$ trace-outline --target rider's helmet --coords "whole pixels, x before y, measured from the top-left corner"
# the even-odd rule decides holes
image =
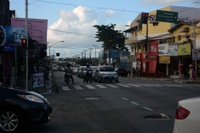
[[[88,68],[90,66],[88,62],[86,65]]]

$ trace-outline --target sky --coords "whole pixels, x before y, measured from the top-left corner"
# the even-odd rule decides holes
[[[98,51],[101,51],[102,42],[96,42],[96,34],[97,30],[93,25],[105,25],[116,24],[115,30],[124,31],[131,22],[142,12],[148,12],[169,6],[182,6],[189,7],[200,8],[200,0],[137,0],[28,0],[28,18],[44,19],[48,19],[47,40],[48,48],[50,45],[50,53],[55,55],[56,53],[60,53],[60,56],[57,58],[78,57],[76,56],[82,57],[82,53],[86,52],[88,57],[89,57],[91,51],[92,57],[98,56]],[[16,17],[25,18],[26,13],[25,4],[25,0],[10,0],[10,10],[16,10]],[[47,55],[49,55],[49,49],[47,49]]]

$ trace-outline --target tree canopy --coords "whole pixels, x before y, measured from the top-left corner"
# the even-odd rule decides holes
[[[97,38],[97,42],[103,42],[102,46],[104,49],[105,50],[112,49],[121,50],[119,51],[124,50],[125,50],[129,51],[128,50],[125,46],[124,40],[125,40],[124,34],[119,31],[115,30],[115,28],[116,24],[113,24],[109,25],[94,25],[93,27],[97,28],[96,37]]]

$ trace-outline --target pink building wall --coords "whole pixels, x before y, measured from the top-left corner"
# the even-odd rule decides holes
[[[47,44],[47,30],[48,20],[44,19],[34,19],[28,18],[28,32],[32,39],[37,41],[41,44]],[[11,26],[21,27],[25,28],[25,18],[11,18]]]

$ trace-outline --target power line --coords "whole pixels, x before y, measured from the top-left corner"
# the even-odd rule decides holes
[[[54,4],[65,5],[75,7],[85,12],[89,12],[87,13],[92,12],[94,12],[98,10],[112,10],[124,12],[139,13],[141,12],[131,10],[119,9],[115,8],[101,7],[86,6],[84,7],[97,8],[95,9],[90,11],[82,10],[81,7],[80,9],[78,5],[66,3],[52,1],[42,0],[37,0],[32,3],[30,4],[33,4],[37,2],[46,3]]]
[[[58,31],[56,32],[61,32],[65,33],[70,34],[78,35],[86,37],[97,37],[93,35],[95,34],[86,33],[76,32],[70,32],[61,30],[48,28],[49,30]]]

